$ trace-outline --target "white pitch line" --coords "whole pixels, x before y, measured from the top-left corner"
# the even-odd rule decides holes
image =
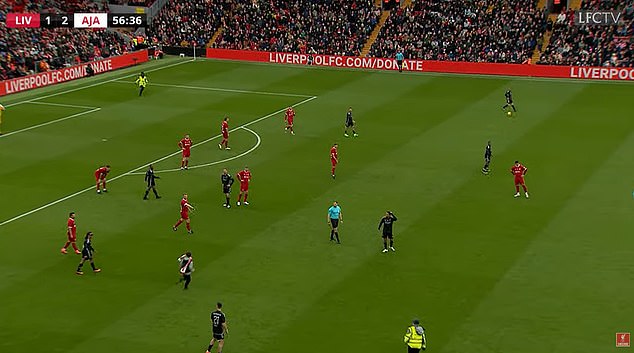
[[[25,128],[0,135],[0,138],[5,138],[9,136],[24,132],[45,126],[53,124],[78,117],[84,115],[95,112],[102,109],[97,107],[93,109],[68,116],[50,121],[32,126]]]
[[[254,131],[246,127],[240,127],[240,129],[244,129],[252,133],[256,137],[257,141],[253,147],[246,151],[242,153],[235,156],[224,159],[217,161],[196,165],[189,167],[189,169],[195,169],[207,167],[227,162],[237,159],[249,154],[255,150],[260,146],[261,142],[261,137]],[[155,173],[163,173],[176,172],[183,171],[179,168],[175,168],[171,169],[161,170],[156,170]],[[146,172],[134,172],[127,175],[144,175]]]
[[[10,223],[59,203],[91,190],[94,190],[94,186],[91,186],[64,197],[56,200],[34,209],[4,221],[0,225],[0,227]],[[177,151],[151,162],[142,165],[129,171],[109,179],[110,183],[116,180],[129,175],[143,168],[147,167],[151,164],[155,164],[172,157],[181,153],[181,151]],[[231,131],[246,127],[269,118],[286,110],[285,107],[274,112],[249,122],[230,130]],[[315,95],[292,105],[293,108],[311,101],[317,98]],[[192,148],[209,142],[217,138],[222,135],[217,135],[193,145]]]
[[[262,95],[281,96],[292,97],[307,98],[312,97],[312,95],[294,94],[293,93],[275,92],[260,91],[250,90],[232,89],[226,88],[210,87],[196,86],[185,85],[171,84],[165,84],[152,82],[151,85],[155,86],[173,88],[187,89],[194,90],[202,90],[224,92],[236,93],[251,94]],[[131,81],[118,80],[117,83],[130,83]]]
[[[89,106],[74,105],[68,104],[55,103],[49,102],[45,102],[34,101],[30,102],[26,102],[29,104],[46,105],[64,107],[74,108],[89,109],[94,109],[99,107]]]
[[[14,103],[5,105],[6,108],[11,107],[44,99],[61,95],[97,86],[120,80],[123,78],[132,77],[136,76],[136,73],[98,82],[88,85],[62,91],[43,96]],[[193,59],[185,61],[181,61],[168,65],[148,70],[145,72],[152,72],[161,70],[175,66],[195,61]]]

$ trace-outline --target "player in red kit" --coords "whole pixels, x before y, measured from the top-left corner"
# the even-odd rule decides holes
[[[252,177],[249,167],[245,166],[244,170],[237,173],[237,178],[240,182],[240,191],[237,203],[237,206],[240,206],[243,194],[244,194],[244,204],[249,205],[247,199],[248,195],[249,183]]]
[[[96,170],[94,174],[96,181],[96,190],[97,194],[101,194],[102,191],[107,193],[106,182],[106,177],[110,170],[110,166],[106,165],[101,167]]]
[[[186,223],[186,227],[189,234],[193,234],[190,223],[189,212],[190,210],[194,211],[194,207],[188,202],[188,195],[184,194],[182,199],[180,203],[180,218],[178,222],[173,226],[173,230],[176,231],[179,225],[184,222]]]
[[[514,176],[514,180],[516,191],[515,197],[520,197],[520,184],[525,192],[525,197],[529,199],[529,195],[525,183],[524,177],[528,169],[519,162],[520,161],[515,161],[515,164],[511,167],[511,172]]]
[[[67,253],[67,249],[71,244],[76,254],[81,254],[80,250],[77,248],[76,241],[76,228],[75,213],[70,211],[69,217],[67,223],[67,241],[61,249],[61,253],[65,254]]]
[[[293,136],[294,134],[293,125],[295,114],[295,113],[292,107],[288,107],[285,113],[285,121],[286,123],[285,132],[291,131],[290,132]]]
[[[335,176],[335,172],[336,166],[338,163],[338,145],[336,142],[332,147],[330,151],[331,167],[332,165],[331,171],[332,177],[334,180]]]
[[[230,147],[228,146],[229,130],[229,124],[228,126],[229,117],[225,116],[222,122],[221,129],[221,131],[223,139],[219,145],[218,145],[220,149],[223,149],[223,145],[225,150],[230,150]]]
[[[191,154],[191,148],[193,144],[188,134],[184,136],[184,138],[179,141],[178,145],[182,152],[181,170],[188,169],[188,166],[189,158]]]

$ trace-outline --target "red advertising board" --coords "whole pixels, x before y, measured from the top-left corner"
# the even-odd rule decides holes
[[[0,96],[16,93],[69,81],[87,76],[86,71],[86,66],[90,65],[96,74],[102,73],[134,65],[140,63],[148,61],[149,59],[147,50],[143,50],[135,52],[74,66],[57,70],[49,71],[36,74],[8,80],[0,81]]]
[[[493,75],[557,78],[634,81],[634,68],[587,67],[565,66],[556,66],[521,64],[481,63],[419,60],[405,60],[403,69],[407,71],[445,73]],[[285,53],[254,51],[244,51],[225,49],[217,49],[209,48],[205,54],[209,58],[272,63],[287,64],[300,64],[305,65],[309,63],[309,55],[305,54]],[[312,65],[319,66],[382,70],[398,70],[395,59],[379,58],[368,58],[326,55],[312,55]]]

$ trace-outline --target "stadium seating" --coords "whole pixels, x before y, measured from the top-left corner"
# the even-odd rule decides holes
[[[73,11],[80,9],[84,11],[103,10],[97,3],[86,1],[34,1],[0,0],[0,80],[23,76],[31,73],[55,69],[96,59],[121,54],[131,49],[130,45],[120,33],[106,30],[60,29],[8,29],[5,25],[5,17],[7,12],[36,12],[47,11],[52,12]]]
[[[391,14],[370,51],[370,56],[381,57],[393,57],[400,46],[406,58],[416,59],[487,62],[521,63],[530,58],[537,42],[545,30],[545,12],[536,8],[536,0],[521,0],[510,2],[502,2],[491,0],[470,1],[466,0],[439,1],[433,0],[414,0],[408,8],[394,10]]]
[[[548,46],[541,56],[539,64],[560,65],[634,67],[634,62],[632,58],[634,51],[634,42],[630,41],[634,33],[634,4],[625,1],[607,0],[587,0],[582,2],[582,9],[589,10],[619,10],[623,14],[619,26],[579,26],[574,24],[572,10],[558,15],[557,19],[553,25],[553,32]]]
[[[313,51],[322,54],[359,55],[364,44],[377,23],[380,12],[374,8],[373,0],[336,0],[332,1],[318,0],[300,0],[291,2],[283,0],[259,1],[239,0],[234,2],[224,18],[224,33],[215,41],[215,46],[221,48],[297,52]]]

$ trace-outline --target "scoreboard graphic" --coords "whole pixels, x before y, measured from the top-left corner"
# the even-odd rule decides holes
[[[115,28],[138,27],[147,27],[147,15],[134,13],[121,14],[107,13],[88,13],[58,14],[44,13],[40,14],[34,13],[8,13],[6,17],[6,24],[7,28],[81,28],[96,29]]]

